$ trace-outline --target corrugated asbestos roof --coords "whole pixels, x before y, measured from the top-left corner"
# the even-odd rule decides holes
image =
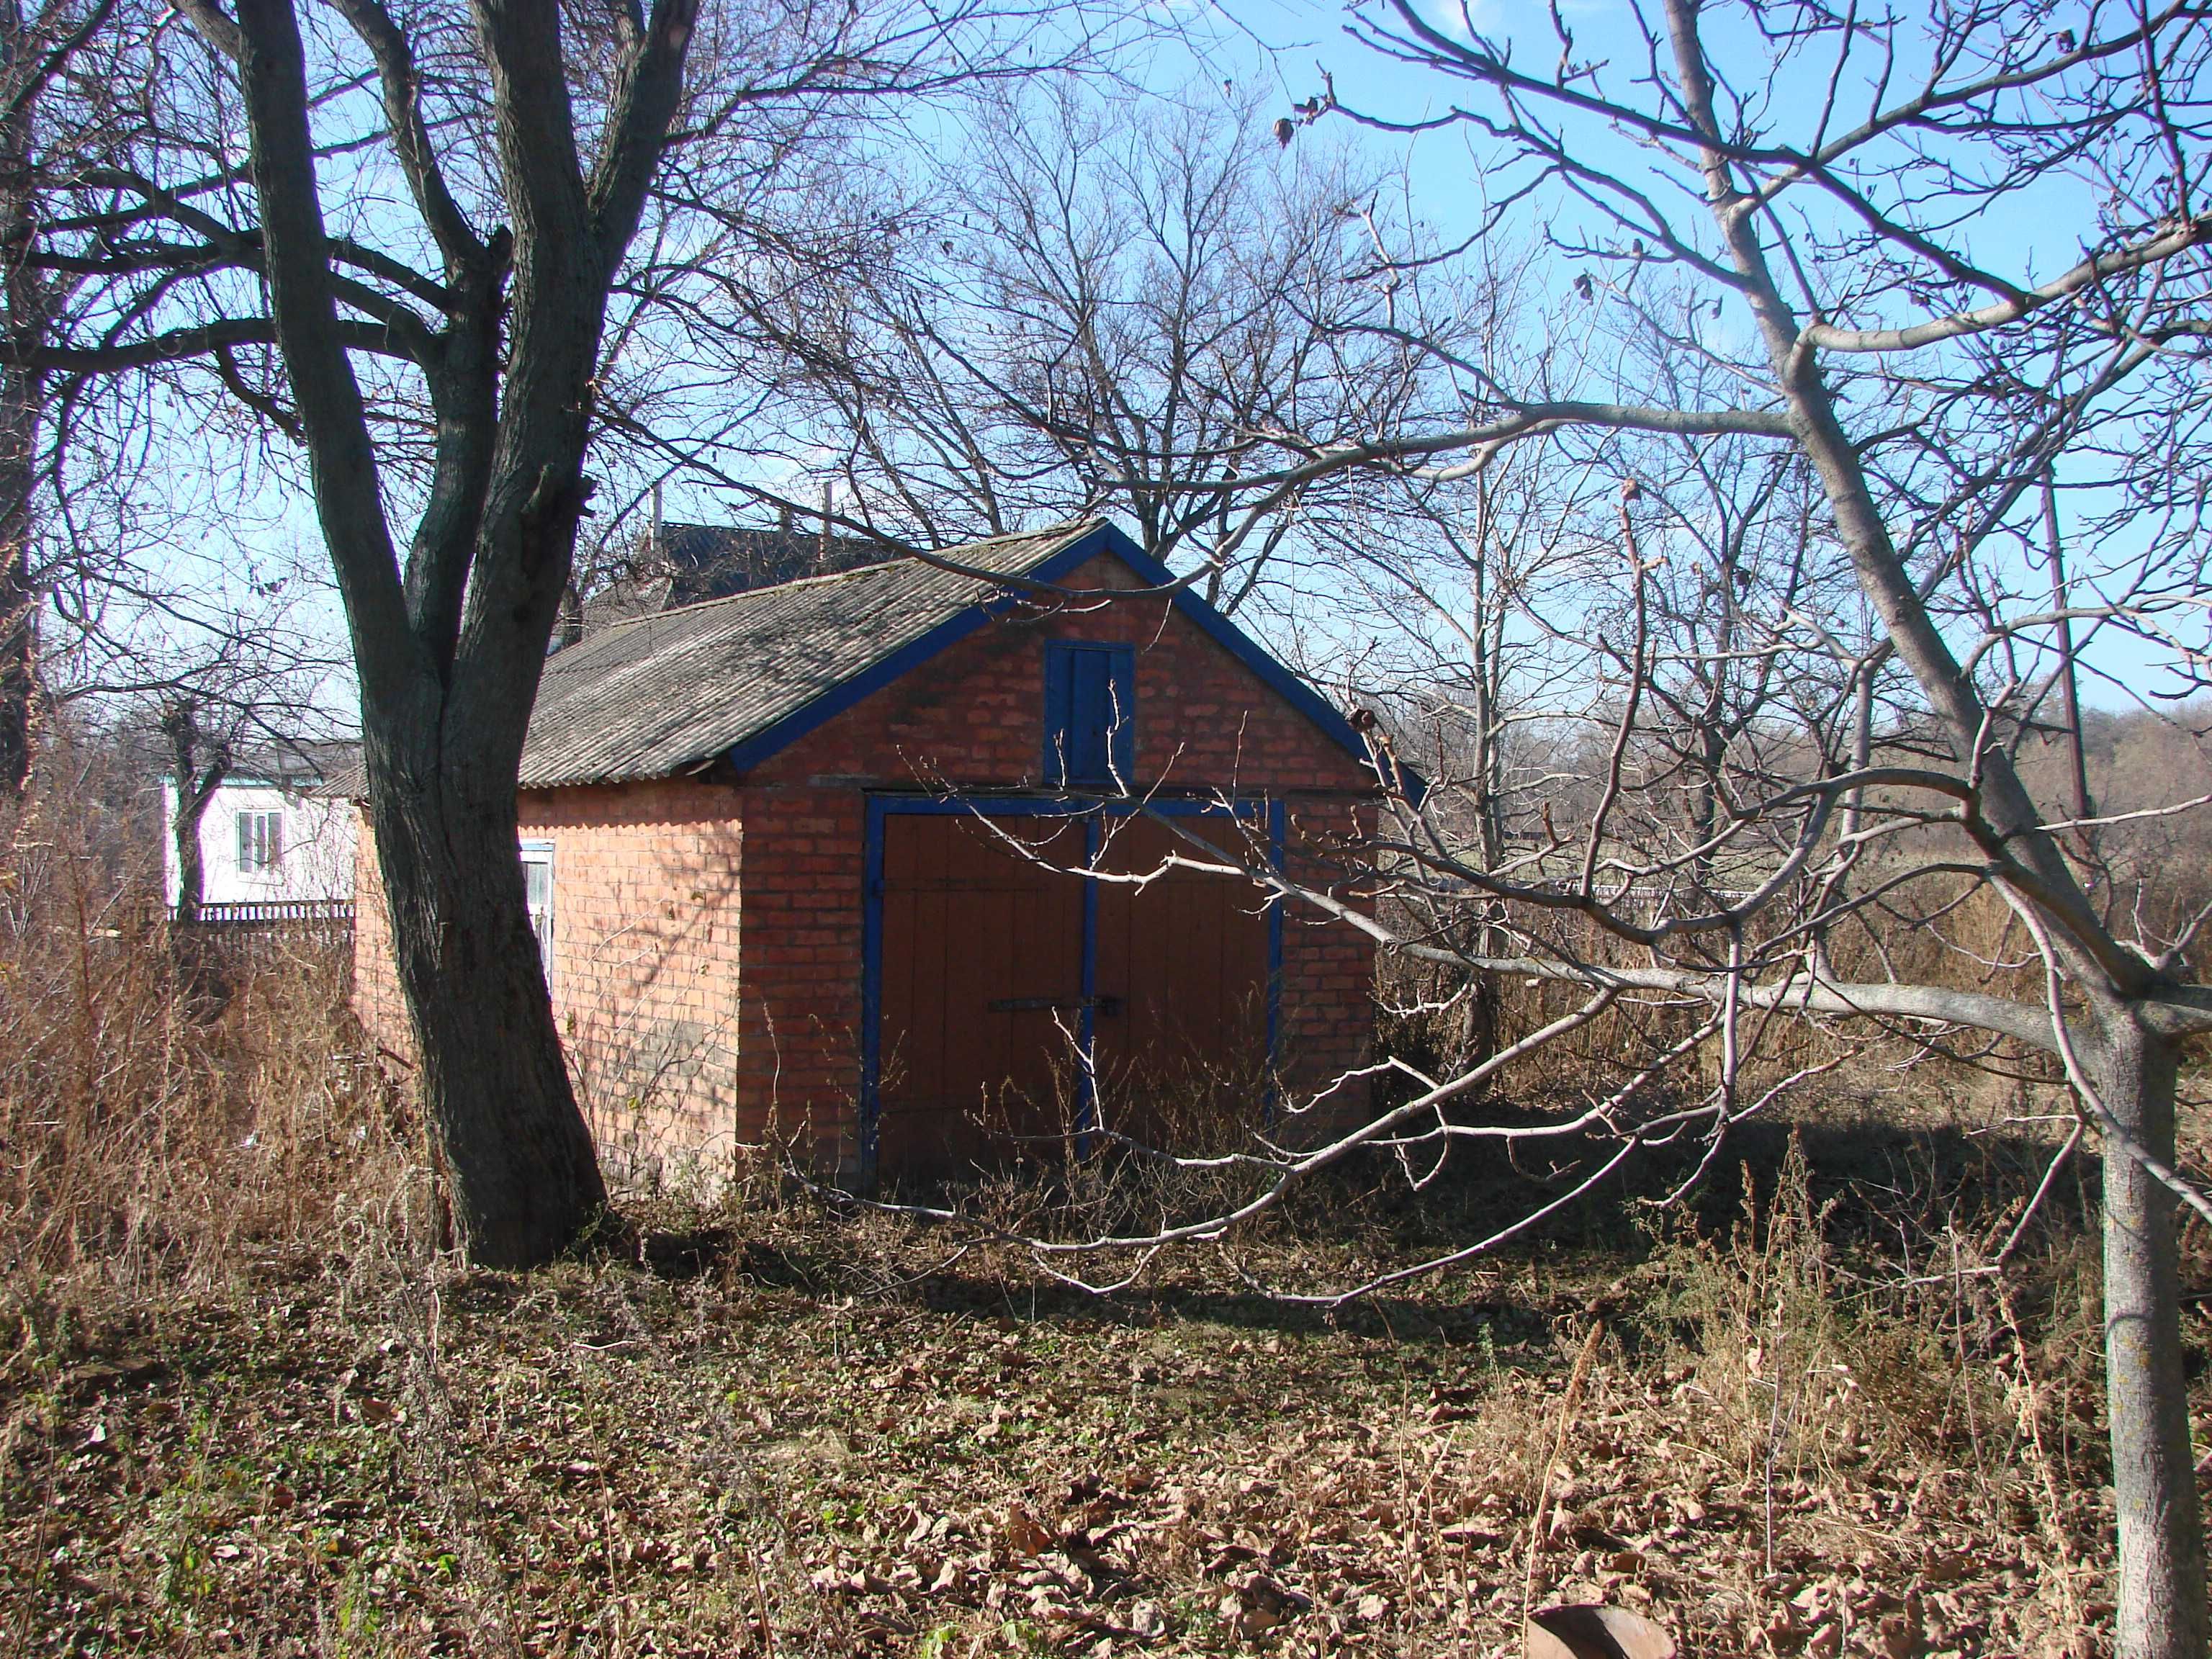
[[[549,658],[522,757],[520,783],[532,788],[668,776],[699,766],[806,707],[1000,590],[994,583],[908,558],[765,587],[610,626]],[[949,561],[1008,575],[1024,575],[1099,526],[1096,520],[1000,538],[945,551]]]

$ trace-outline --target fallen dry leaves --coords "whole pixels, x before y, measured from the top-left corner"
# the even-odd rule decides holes
[[[1577,1290],[1517,1303],[1499,1277],[1436,1285],[1431,1319],[1356,1314],[1334,1324],[1235,1299],[1036,1300],[1034,1283],[913,1277],[878,1294],[794,1284],[773,1255],[678,1285],[626,1267],[568,1267],[527,1281],[445,1271],[370,1285],[344,1264],[266,1259],[221,1294],[94,1311],[21,1304],[0,1386],[6,1468],[0,1503],[0,1647],[27,1653],[993,1654],[1029,1652],[1518,1654],[1528,1607],[1603,1601],[1650,1619],[1692,1655],[2089,1655],[2102,1640],[2108,1521],[2097,1480],[2094,1409],[2045,1389],[2037,1454],[2018,1415],[2020,1357],[1984,1353],[1898,1403],[1866,1382],[1763,1352],[1724,1366],[1635,1324],[1589,1345]],[[1561,1405],[1579,1354],[1587,1373],[1563,1425]]]

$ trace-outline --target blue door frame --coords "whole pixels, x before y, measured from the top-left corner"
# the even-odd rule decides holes
[[[890,817],[905,815],[1083,818],[1085,822],[1085,863],[1094,864],[1103,847],[1102,819],[1149,812],[1168,817],[1217,817],[1251,822],[1265,815],[1270,866],[1279,872],[1283,864],[1286,814],[1281,799],[1240,800],[1226,807],[1216,800],[1184,799],[1129,800],[1014,795],[932,796],[872,793],[867,796],[864,848],[859,1158],[862,1183],[873,1183],[877,1163],[883,958],[883,912],[885,825]],[[1098,881],[1085,876],[1082,920],[1080,1041],[1084,1064],[1083,1108],[1088,1114],[1094,1082],[1096,969],[1098,916]],[[1278,896],[1268,902],[1265,1040],[1271,1069],[1278,1060],[1285,905]]]

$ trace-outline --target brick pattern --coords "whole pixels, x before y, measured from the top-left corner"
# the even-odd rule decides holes
[[[732,789],[686,780],[525,793],[520,804],[523,836],[553,842],[553,1002],[578,1091],[604,1152],[615,1165],[657,1167],[690,1158],[725,1169],[740,1135],[737,1068],[741,954],[739,887],[745,841]]]
[[[1136,647],[1138,784],[1285,799],[1294,874],[1334,887],[1350,876],[1340,850],[1372,829],[1364,770],[1158,595],[1048,607],[1028,604],[856,705],[764,763],[737,787],[679,781],[525,793],[523,835],[555,842],[556,1012],[596,1130],[618,1162],[692,1156],[715,1168],[737,1147],[775,1139],[830,1164],[853,1157],[859,1072],[865,794],[868,789],[1036,788],[1043,773],[1042,656],[1047,639],[1111,641]],[[1373,947],[1357,931],[1291,912],[1285,927],[1280,1034],[1291,1101],[1367,1057]],[[395,1053],[406,1050],[369,837],[361,836],[356,986],[365,1024]],[[1101,558],[1068,580],[1070,587],[1126,587],[1134,580],[1117,562]],[[1339,1091],[1316,1119],[1335,1123],[1365,1103],[1363,1089]]]
[[[872,696],[759,766],[747,781],[757,787],[826,776],[867,780],[893,787],[936,785],[1032,787],[1042,784],[1044,738],[1042,702],[1043,642],[1049,638],[1127,643],[1136,647],[1138,782],[1185,788],[1217,788],[1253,794],[1369,789],[1372,775],[1156,594],[1103,602],[1072,601],[1051,610],[1027,605]],[[1126,588],[1136,580],[1118,561],[1101,556],[1070,575],[1064,585],[1077,591]]]
[[[854,1156],[859,1081],[865,796],[859,787],[790,784],[746,787],[741,791],[748,842],[738,1070],[741,1115],[755,1137],[793,1146],[830,1167],[843,1167]]]
[[[611,1165],[653,1167],[690,1159],[726,1165],[737,1138],[741,824],[733,789],[690,781],[660,781],[621,787],[525,792],[520,802],[522,837],[554,843],[552,1001],[579,1097]],[[369,835],[359,837],[355,995],[363,1022],[379,1044],[404,1060],[413,1047],[390,955],[388,925]]]
[[[415,1065],[413,1038],[399,988],[391,946],[388,915],[372,830],[365,809],[356,806],[353,1000],[356,1012],[371,1043],[392,1060],[410,1068]]]
[[[860,849],[866,815],[860,787],[1032,789],[1042,782],[1045,739],[1042,690],[1046,640],[1127,642],[1136,647],[1136,784],[1283,798],[1288,805],[1291,873],[1331,886],[1346,873],[1336,848],[1371,830],[1370,775],[1158,595],[1048,608],[1025,606],[857,704],[757,768],[742,790],[748,842],[742,1117],[812,1103],[826,1113],[851,1100],[858,1083],[860,1012]],[[1348,927],[1291,920],[1285,925],[1279,1036],[1290,1099],[1364,1060],[1371,1032],[1372,944]],[[1067,578],[1071,589],[1126,588],[1134,579],[1116,560],[1099,559]],[[1334,1123],[1365,1105],[1364,1087],[1339,1091],[1318,1116]],[[836,855],[822,858],[823,835],[836,839]]]
[[[1310,1142],[1350,1127],[1363,1117],[1370,1095],[1364,1080],[1332,1088],[1341,1073],[1368,1061],[1373,1032],[1374,944],[1369,936],[1307,904],[1287,907],[1283,927],[1281,1019],[1279,1038],[1284,1101],[1303,1119],[1303,1135],[1285,1126],[1285,1139]],[[1371,802],[1293,794],[1287,799],[1285,872],[1297,882],[1362,908],[1367,908],[1356,850],[1372,840],[1376,810]],[[1324,1091],[1327,1097],[1308,1108],[1308,1102]]]

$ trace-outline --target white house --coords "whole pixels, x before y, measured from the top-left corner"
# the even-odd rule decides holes
[[[209,799],[199,824],[204,905],[214,906],[297,902],[350,902],[353,896],[356,818],[350,802],[312,793],[325,780],[357,766],[356,745],[309,743],[294,750],[245,756]],[[179,792],[175,778],[162,779],[165,901],[174,906],[180,882],[175,831]]]

